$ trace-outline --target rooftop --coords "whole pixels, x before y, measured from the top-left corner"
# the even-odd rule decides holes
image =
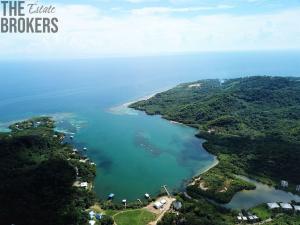
[[[279,203],[267,203],[267,206],[271,209],[279,208],[281,207],[277,204]]]
[[[280,203],[280,206],[284,209],[293,209],[292,205],[288,203]]]

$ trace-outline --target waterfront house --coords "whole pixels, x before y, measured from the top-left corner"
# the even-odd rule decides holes
[[[293,206],[296,213],[300,213],[300,206],[299,205],[295,205]]]
[[[172,206],[174,210],[178,211],[179,210],[182,208],[182,203],[180,201],[176,201],[174,202],[173,202]]]
[[[268,208],[271,209],[271,210],[280,208],[281,207],[277,204],[279,203],[267,203]]]
[[[164,199],[161,199],[160,202],[163,206],[164,205],[168,202]]]
[[[286,188],[288,187],[288,182],[284,180],[282,180],[281,183],[281,187]]]
[[[280,203],[281,208],[285,210],[293,210],[293,208],[291,204],[287,203]]]
[[[153,204],[154,208],[159,209],[161,209],[163,206],[164,205],[160,202],[156,202]]]
[[[110,195],[109,193],[108,199],[113,199],[115,195],[112,193]]]

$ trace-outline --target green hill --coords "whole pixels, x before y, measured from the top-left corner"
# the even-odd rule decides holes
[[[72,146],[60,143],[63,139],[63,134],[54,131],[54,121],[46,117],[42,117],[14,124],[10,126],[12,132],[6,133],[0,133],[0,201],[1,205],[0,216],[0,225],[7,225],[13,224],[22,225],[84,225],[88,223],[88,216],[85,210],[94,203],[95,199],[93,192],[72,186],[76,179],[76,172],[75,167],[77,167],[80,175],[88,182],[92,182],[95,175],[95,167],[89,164],[85,165],[79,162],[79,155],[72,154]]]
[[[221,202],[228,202],[236,191],[246,188],[254,188],[237,178],[233,174],[243,174],[276,185],[281,180],[286,180],[290,182],[290,188],[294,190],[294,185],[300,184],[300,95],[300,79],[279,77],[256,76],[244,78],[232,79],[223,81],[217,80],[201,80],[196,82],[182,84],[170,90],[156,95],[150,99],[134,103],[130,107],[145,111],[150,115],[159,114],[167,119],[177,121],[198,128],[199,132],[198,136],[208,140],[204,145],[208,150],[219,157],[220,161],[219,165],[200,177],[196,184],[189,187],[195,193],[205,194]],[[205,188],[199,188],[200,184]]]

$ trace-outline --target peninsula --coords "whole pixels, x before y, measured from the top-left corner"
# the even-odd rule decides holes
[[[81,163],[82,157],[73,150],[72,146],[63,142],[64,138],[64,134],[54,131],[55,122],[50,117],[39,117],[13,124],[9,127],[11,132],[0,133],[0,198],[1,206],[0,218],[1,224],[34,225],[38,225],[42,224],[47,225],[84,225],[88,224],[88,212],[85,210],[95,203],[96,197],[94,193],[90,188],[96,173],[96,169],[93,163]],[[88,185],[76,187],[75,182]]]
[[[254,189],[254,185],[241,179],[236,175],[242,175],[250,177],[270,185],[278,186],[282,180],[289,182],[289,191],[296,192],[296,186],[300,184],[299,176],[300,170],[299,164],[300,154],[300,78],[295,78],[260,76],[224,80],[213,79],[181,84],[174,88],[165,92],[157,94],[152,98],[131,104],[131,108],[144,111],[150,115],[161,115],[166,119],[182,123],[199,129],[197,136],[207,140],[203,145],[208,151],[216,155],[220,161],[218,165],[193,180],[187,188],[189,195],[196,197],[204,196],[221,203],[228,203],[236,192],[246,189]]]

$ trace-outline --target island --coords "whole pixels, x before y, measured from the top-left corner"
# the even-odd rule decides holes
[[[206,213],[213,211],[214,219],[211,219],[211,224],[220,224],[220,220],[227,224],[233,224],[225,220],[231,212],[211,204],[207,199],[220,203],[228,203],[238,191],[256,188],[253,184],[244,180],[242,176],[249,177],[264,183],[299,194],[300,169],[300,78],[288,77],[252,76],[241,78],[222,80],[216,79],[202,80],[194,82],[181,84],[170,90],[157,94],[149,99],[136,102],[128,106],[134,109],[144,111],[150,115],[160,115],[165,119],[187,125],[198,129],[198,137],[207,140],[204,144],[205,149],[218,157],[219,163],[214,167],[203,174],[193,178],[187,188],[188,197],[199,200],[190,202],[192,210],[186,210],[184,219],[189,221],[189,224],[203,224],[197,222],[197,208],[205,206]],[[175,219],[173,214],[170,219],[166,218],[165,224]],[[199,213],[205,215],[204,211],[200,209]],[[187,215],[193,217],[188,219]],[[177,217],[176,221],[181,220]]]

